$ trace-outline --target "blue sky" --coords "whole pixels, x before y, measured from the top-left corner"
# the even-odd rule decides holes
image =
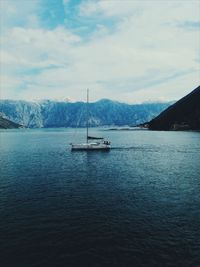
[[[101,98],[108,98],[123,102],[138,103],[149,101],[165,101],[178,99],[186,94],[199,85],[200,81],[200,0],[184,0],[180,1],[162,0],[143,0],[139,1],[131,0],[31,0],[0,0],[1,30],[1,67],[0,71],[1,79],[0,89],[1,98],[34,100],[45,99],[55,99],[59,100],[68,99],[72,101],[85,99],[86,88],[90,88],[92,102]]]

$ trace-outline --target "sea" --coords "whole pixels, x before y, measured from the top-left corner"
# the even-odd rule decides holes
[[[77,267],[172,267],[200,267],[200,132],[172,132],[140,130],[130,131],[113,131],[103,128],[94,128],[90,130],[91,135],[103,136],[109,138],[112,143],[112,149],[106,152],[94,151],[70,151],[70,142],[85,142],[85,129],[53,128],[51,129],[32,129],[0,130],[0,266],[5,267]]]

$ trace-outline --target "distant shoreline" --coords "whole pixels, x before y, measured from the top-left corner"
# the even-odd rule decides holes
[[[114,128],[104,127],[91,127],[91,129],[98,129],[101,131],[106,131],[121,132],[125,132],[130,131],[128,132],[141,131],[154,131],[171,132],[200,132],[200,130],[189,130],[191,129],[186,130],[180,129],[182,130],[153,130],[148,128],[140,127],[118,127]],[[70,130],[79,129],[83,130],[86,128],[82,127],[77,127],[79,128],[71,127],[48,127],[34,128],[21,127],[17,128],[0,128],[0,132],[4,132],[9,131],[9,132],[15,130],[19,131],[32,130],[53,130],[59,130],[57,131],[64,129],[72,129]]]

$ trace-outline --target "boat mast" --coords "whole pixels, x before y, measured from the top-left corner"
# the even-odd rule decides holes
[[[89,102],[89,89],[87,89],[87,112],[86,116],[87,116],[86,122],[87,132],[87,144],[88,142],[88,133],[89,121],[88,116],[89,118],[89,106],[88,108]]]

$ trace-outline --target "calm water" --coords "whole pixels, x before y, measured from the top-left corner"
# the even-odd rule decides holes
[[[84,130],[76,131],[71,129],[56,129],[14,130],[1,131],[1,153],[0,204],[0,266],[5,267],[56,266],[105,267],[130,267],[158,267],[170,266],[185,267],[200,267],[200,133],[194,132],[107,131],[93,130],[91,134],[105,135],[111,139],[114,147],[110,152],[71,152],[68,144],[72,141],[83,139]]]

